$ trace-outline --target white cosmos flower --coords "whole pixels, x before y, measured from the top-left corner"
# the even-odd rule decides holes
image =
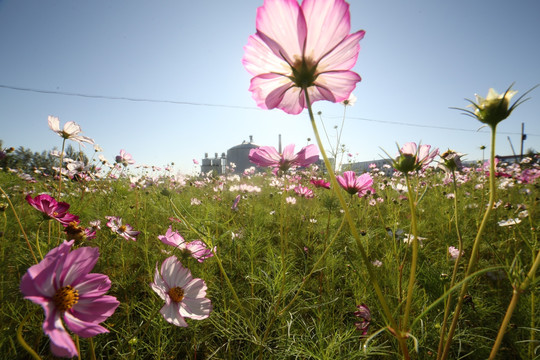
[[[80,126],[76,123],[72,121],[67,122],[64,126],[62,130],[60,129],[59,124],[59,118],[52,116],[48,116],[48,125],[50,129],[56,133],[61,137],[65,139],[69,139],[77,142],[84,146],[84,142],[91,144],[94,144],[94,140],[85,136],[80,135],[82,131],[81,130]]]

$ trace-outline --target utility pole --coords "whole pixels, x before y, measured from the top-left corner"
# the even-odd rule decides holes
[[[525,133],[524,132],[524,123],[522,123],[521,130],[521,143],[520,158],[522,161],[523,157],[523,147],[524,141],[525,141],[527,137]]]

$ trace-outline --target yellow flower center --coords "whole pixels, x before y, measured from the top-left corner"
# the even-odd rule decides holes
[[[173,301],[177,303],[182,301],[184,297],[184,290],[180,287],[176,287],[169,289],[169,290],[168,294],[172,300]]]
[[[73,289],[74,288],[68,285],[57,290],[57,291],[53,297],[53,301],[57,308],[61,311],[65,311],[73,307],[79,300],[79,295],[78,291]]]
[[[125,225],[121,225],[119,228],[120,233],[121,232],[125,232],[126,230],[127,229]]]

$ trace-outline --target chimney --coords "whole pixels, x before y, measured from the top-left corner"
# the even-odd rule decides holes
[[[250,140],[250,143],[253,143],[253,135],[251,135],[249,136]]]

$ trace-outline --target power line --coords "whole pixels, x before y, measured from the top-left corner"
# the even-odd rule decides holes
[[[0,84],[0,88],[3,88],[13,90],[48,94],[79,97],[113,100],[118,100],[138,102],[165,103],[181,105],[206,106],[211,107],[216,107],[251,110],[261,110],[255,107],[236,106],[232,105],[216,104],[192,102],[168,100],[137,98],[114,96],[87,94],[80,93],[59,91],[19,87]]]
[[[181,105],[216,107],[235,109],[252,110],[262,110],[259,108],[253,107],[218,104],[180,101],[155,99],[100,95],[50,90],[12,86],[0,84],[0,88],[19,91],[58,95],[79,97],[111,100],[115,100],[139,102],[162,103]],[[371,119],[360,117],[346,117],[349,119],[395,125],[426,128],[455,131],[470,132],[480,132],[476,130],[461,128],[446,127],[442,126],[408,123],[395,121]],[[498,132],[499,134],[510,135],[521,135],[521,133],[503,132]],[[540,134],[532,134],[528,133],[527,136],[540,136]],[[340,118],[337,116],[324,116],[330,118]]]
[[[378,120],[366,118],[358,117],[348,117],[345,119],[352,119],[370,122],[374,122],[381,123],[396,125],[415,127],[428,128],[436,129],[457,131],[470,132],[482,132],[484,131],[470,129],[460,128],[448,127],[433,125],[418,124],[393,121],[383,120]],[[521,135],[521,133],[509,132],[497,132],[497,134],[514,135]],[[540,134],[533,134],[527,133],[526,136],[540,136]],[[326,116],[329,118],[340,118],[342,117],[336,116]]]

